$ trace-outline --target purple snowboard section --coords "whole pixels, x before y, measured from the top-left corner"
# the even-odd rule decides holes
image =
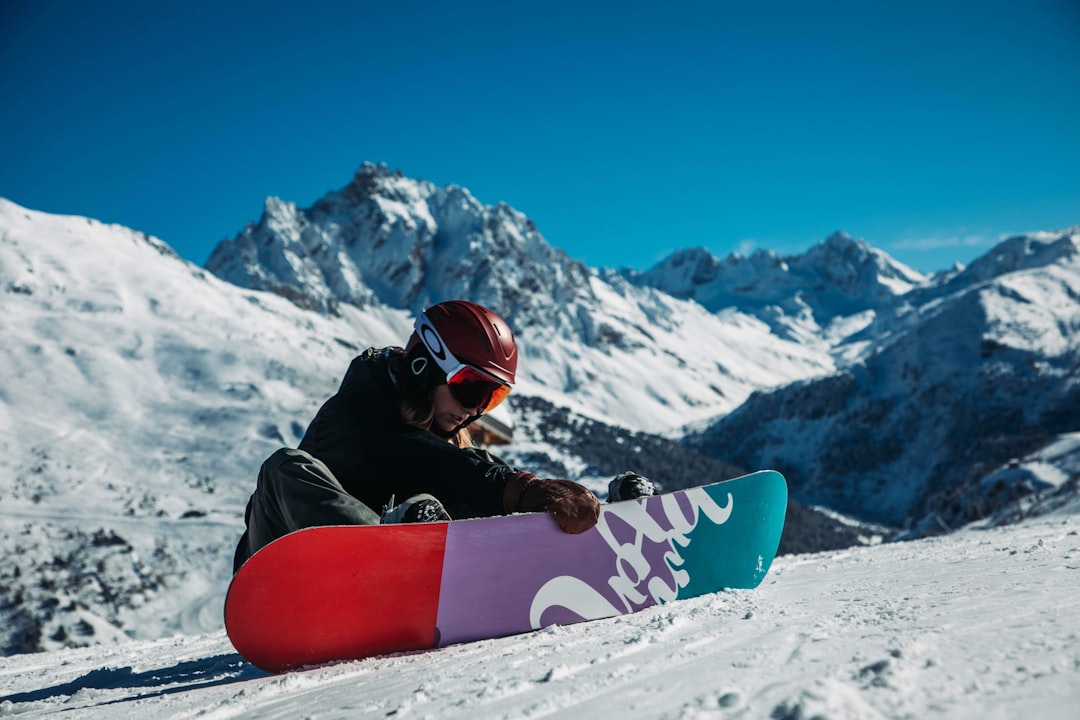
[[[436,634],[438,646],[519,633],[554,624],[565,624],[627,613],[676,598],[689,581],[680,551],[689,544],[689,536],[699,523],[723,525],[732,511],[732,496],[694,489],[640,500],[603,505],[597,527],[577,536],[562,533],[553,519],[543,513],[451,523],[447,535]]]

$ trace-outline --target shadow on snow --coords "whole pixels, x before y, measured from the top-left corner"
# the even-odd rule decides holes
[[[132,689],[145,691],[135,695],[108,701],[101,704],[110,704],[186,692],[191,690],[241,682],[268,674],[245,662],[239,654],[224,654],[218,656],[181,662],[170,667],[136,672],[130,667],[108,668],[95,669],[71,681],[45,688],[0,697],[0,702],[20,703],[41,701],[59,697],[71,696],[83,690],[109,690]]]

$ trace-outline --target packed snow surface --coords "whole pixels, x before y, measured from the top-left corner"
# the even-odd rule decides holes
[[[0,658],[0,715],[28,718],[61,713],[67,718],[362,718],[524,718],[547,717],[626,718],[1075,718],[1080,698],[1080,508],[1075,506],[1007,528],[969,529],[949,536],[811,555],[780,557],[759,589],[719,593],[657,607],[633,615],[441,649],[334,664],[276,676],[259,671],[236,655],[223,632]]]

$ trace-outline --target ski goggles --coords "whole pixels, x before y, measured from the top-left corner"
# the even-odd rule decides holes
[[[425,313],[421,312],[416,321],[415,330],[436,363],[442,371],[446,373],[446,384],[453,398],[467,409],[477,409],[482,413],[493,409],[504,401],[513,388],[510,384],[474,366],[459,361],[451,352]]]

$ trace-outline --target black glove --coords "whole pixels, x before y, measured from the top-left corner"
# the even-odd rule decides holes
[[[617,476],[609,482],[608,503],[653,496],[658,493],[655,483],[647,478],[631,471],[627,471]]]
[[[531,472],[520,471],[509,480],[504,491],[504,508],[508,513],[523,512],[547,512],[551,514],[565,533],[578,534],[591,528],[597,523],[599,515],[599,502],[595,495],[580,484],[565,479],[541,479]]]

